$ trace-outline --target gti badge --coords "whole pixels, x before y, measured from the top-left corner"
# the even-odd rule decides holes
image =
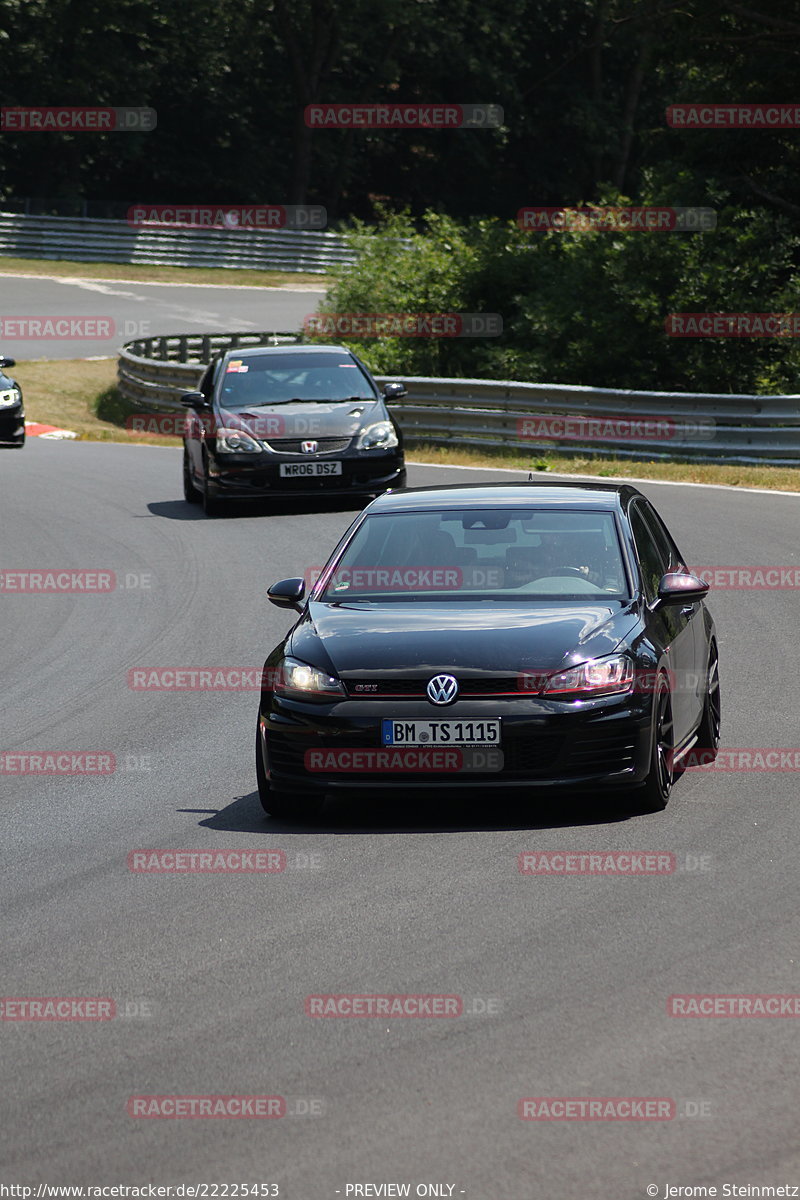
[[[444,705],[451,703],[458,697],[458,682],[454,676],[447,674],[441,674],[432,678],[427,685],[426,689],[428,698],[433,704]]]

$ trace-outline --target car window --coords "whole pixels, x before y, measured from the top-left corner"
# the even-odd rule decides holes
[[[649,604],[657,597],[659,583],[662,576],[669,568],[669,553],[665,556],[660,549],[648,522],[646,520],[641,505],[634,503],[631,507],[629,517],[632,531],[642,572],[645,594]]]
[[[272,355],[258,355],[236,357],[234,353],[226,360],[219,395],[220,405],[233,410],[241,410],[250,406],[286,403],[295,399],[322,402],[345,401],[354,397],[373,400],[378,398],[378,392],[365,372],[351,356],[340,353],[305,353],[301,352]]]
[[[668,570],[674,570],[684,565],[682,557],[675,543],[658,514],[648,503],[644,508],[648,525],[652,532],[655,541],[663,558],[668,562]]]
[[[343,553],[318,598],[328,601],[373,598],[416,599],[561,600],[593,597],[627,599],[627,584],[614,514],[608,511],[568,511],[548,509],[499,509],[495,508],[375,514],[366,518]]]
[[[212,362],[207,368],[203,375],[198,390],[210,401],[213,391],[214,378],[216,362]]]

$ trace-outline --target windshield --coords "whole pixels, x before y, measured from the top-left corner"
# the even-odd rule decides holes
[[[360,527],[316,599],[325,601],[378,600],[581,600],[600,596],[621,601],[629,595],[614,515],[606,511],[559,511],[528,508],[394,513],[369,516]]]
[[[350,356],[340,353],[305,353],[299,352],[272,356],[264,355],[227,359],[219,393],[220,405],[236,412],[246,408],[282,404],[295,400],[314,402],[338,402],[362,399],[373,401],[378,398],[377,390],[361,367]]]

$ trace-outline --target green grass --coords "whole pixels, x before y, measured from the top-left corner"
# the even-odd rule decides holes
[[[544,477],[549,472],[556,474],[592,475],[611,478],[632,477],[659,480],[761,488],[785,491],[800,492],[800,468],[745,466],[705,463],[622,460],[596,456],[590,458],[544,452],[520,452],[476,450],[412,444],[406,447],[407,459],[432,464],[508,468]]]
[[[160,436],[127,432],[124,423],[131,411],[116,388],[116,359],[86,360],[19,362],[12,372],[23,390],[27,420],[71,430],[78,434],[78,440],[125,442],[156,445],[180,445],[179,439]]]
[[[125,280],[126,281],[213,284],[288,288],[295,286],[312,284],[324,291],[331,279],[325,275],[249,269],[197,268],[116,263],[78,262],[4,257],[0,255],[0,273],[46,276]]]

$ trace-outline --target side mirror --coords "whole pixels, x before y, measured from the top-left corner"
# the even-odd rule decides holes
[[[658,596],[658,607],[668,605],[689,604],[702,600],[707,596],[709,589],[709,584],[689,573],[677,572],[669,572],[663,575],[659,583]]]
[[[16,364],[16,360],[10,357],[0,356],[0,368],[10,367],[14,367]]]
[[[183,407],[204,409],[210,407],[210,403],[202,392],[198,391],[185,393],[181,398],[180,403]]]
[[[383,392],[384,398],[388,400],[393,399],[398,399],[408,394],[407,389],[404,383],[396,382],[389,382],[384,385]]]
[[[296,608],[299,612],[301,608],[301,601],[305,593],[305,581],[302,577],[285,579],[274,584],[267,590],[267,596],[270,602],[281,608]]]

